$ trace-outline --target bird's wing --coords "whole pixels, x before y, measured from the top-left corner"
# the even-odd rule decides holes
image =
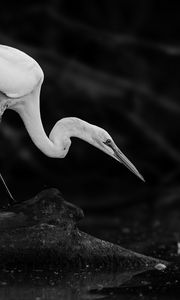
[[[0,45],[0,91],[7,95],[8,97],[13,98],[18,98],[28,94],[32,92],[35,87],[40,80],[43,81],[44,76],[41,68],[37,62],[32,58],[23,52],[14,48],[2,45]]]

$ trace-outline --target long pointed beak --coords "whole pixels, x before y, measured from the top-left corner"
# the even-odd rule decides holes
[[[119,162],[123,164],[133,173],[143,181],[145,182],[145,179],[143,177],[136,168],[130,161],[121,151],[115,144],[111,144],[111,147],[114,152],[113,156],[114,156],[115,159],[119,161]]]

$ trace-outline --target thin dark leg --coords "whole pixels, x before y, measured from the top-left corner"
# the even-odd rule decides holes
[[[16,202],[16,201],[12,195],[3,177],[1,173],[0,174],[0,178],[2,181],[11,199],[15,202]]]

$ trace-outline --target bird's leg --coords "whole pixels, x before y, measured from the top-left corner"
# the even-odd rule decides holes
[[[9,189],[1,173],[0,174],[0,178],[2,181],[8,193],[8,194],[13,201],[16,202]]]
[[[2,100],[0,106],[0,123],[2,119],[2,116],[4,112],[8,106],[7,100],[5,101]],[[15,202],[15,200],[10,191],[1,173],[0,174],[0,178],[2,181],[8,194],[13,201]]]

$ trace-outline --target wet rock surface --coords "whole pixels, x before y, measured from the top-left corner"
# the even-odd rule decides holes
[[[94,237],[79,230],[77,226],[78,221],[82,219],[84,215],[82,210],[74,205],[64,200],[58,189],[49,189],[43,191],[33,198],[22,203],[13,205],[8,210],[0,212],[0,264],[1,268],[38,269],[47,269],[51,267],[58,269],[78,268],[79,269],[95,267],[104,269],[119,270],[138,270],[143,268],[146,270],[153,268],[160,268],[157,266],[165,266],[169,263],[143,255],[134,252],[123,248],[117,245]]]

